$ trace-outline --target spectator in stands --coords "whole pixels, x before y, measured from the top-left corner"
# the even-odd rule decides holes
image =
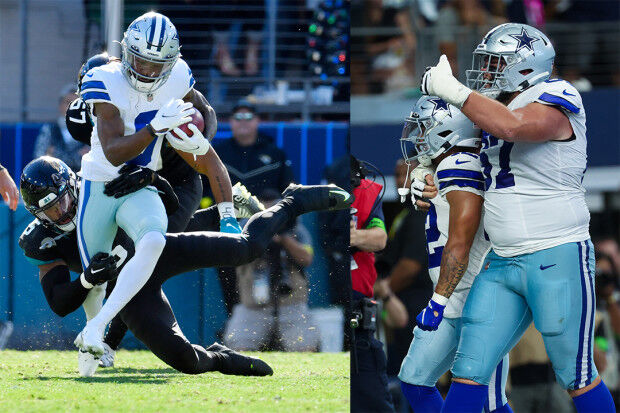
[[[263,32],[263,22],[265,18],[265,3],[253,0],[229,0],[212,9],[211,16],[215,23],[211,25],[213,30],[214,46],[216,50],[215,58],[217,66],[222,74],[229,76],[256,76],[259,71],[259,55]],[[239,69],[233,51],[243,49],[238,45],[244,45],[243,70]],[[233,37],[239,38],[234,49],[231,41]]]
[[[270,137],[260,134],[259,129],[260,120],[254,106],[242,100],[234,106],[230,121],[230,125],[232,133],[232,139],[216,142],[214,146],[222,160],[228,169],[233,184],[239,181],[252,193],[260,197],[265,190],[273,189],[279,192],[283,191],[293,180],[292,170],[284,152],[275,146]]]
[[[255,351],[268,347],[274,337],[275,346],[285,351],[314,351],[318,349],[319,334],[308,308],[308,282],[303,270],[312,263],[313,256],[310,235],[302,224],[296,223],[294,227],[280,234],[274,236],[264,255],[253,262],[237,268],[237,281],[240,294],[240,303],[235,305],[224,334],[224,343],[235,350]],[[280,193],[269,189],[261,200],[267,208],[273,205],[280,199]]]
[[[390,28],[388,29],[398,28],[401,32],[397,34],[367,36],[364,40],[365,50],[360,53],[352,52],[351,69],[352,77],[362,79],[370,79],[371,81],[354,82],[353,94],[380,93],[395,90],[401,90],[414,85],[416,81],[413,71],[415,53],[417,46],[417,40],[413,30],[408,8],[404,1],[398,4],[385,2],[381,0],[364,0],[363,7],[352,10],[352,21],[358,21],[365,27]],[[363,55],[363,60],[357,57]]]
[[[408,325],[404,328],[395,328],[388,343],[388,363],[387,368],[388,376],[395,377],[398,373],[403,359],[407,353],[412,334],[416,316],[426,305],[429,297],[432,293],[432,283],[427,272],[427,264],[426,245],[424,233],[425,219],[425,213],[416,211],[410,203],[406,203],[401,211],[394,220],[389,231],[387,245],[383,253],[377,256],[376,267],[380,276],[406,307],[409,317]],[[407,179],[407,166],[400,158],[395,167],[395,176],[398,187],[402,187]]]
[[[67,108],[76,97],[75,88],[75,84],[68,84],[63,87],[59,98],[58,109],[58,117],[55,121],[44,124],[41,128],[38,136],[35,142],[33,156],[35,158],[45,155],[53,156],[62,160],[75,171],[81,170],[81,157],[88,152],[89,148],[81,143],[73,139],[66,126],[65,115]]]
[[[440,54],[445,54],[448,58],[454,74],[464,74],[464,71],[459,72],[458,61],[470,63],[472,51],[469,42],[466,47],[458,48],[458,42],[463,39],[465,33],[469,33],[476,39],[481,38],[490,28],[506,21],[503,15],[496,16],[485,9],[480,0],[450,0],[440,9],[438,18],[435,24]],[[492,7],[493,11],[499,14],[504,8]],[[493,0],[491,4],[495,4],[498,0]]]
[[[275,145],[270,137],[260,134],[259,129],[260,120],[254,106],[246,101],[240,101],[234,106],[230,120],[229,119],[233,138],[214,142],[214,147],[228,170],[232,183],[241,182],[254,195],[261,197],[266,190],[281,192],[294,180],[292,170],[284,152]],[[230,315],[234,304],[238,302],[238,295],[235,284],[234,268],[228,267],[217,270],[219,277],[227,310]]]

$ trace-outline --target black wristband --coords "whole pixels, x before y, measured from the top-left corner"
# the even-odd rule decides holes
[[[146,125],[146,127],[153,138],[157,137],[158,136],[151,124],[150,123]]]

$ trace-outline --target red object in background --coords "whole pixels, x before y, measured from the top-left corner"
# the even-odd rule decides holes
[[[194,134],[188,127],[189,123],[193,123],[201,132],[204,132],[205,126],[204,119],[201,113],[196,109],[194,109],[194,113],[191,116],[191,121],[178,127],[190,137]],[[181,139],[174,133],[174,129],[169,132],[176,138]]]

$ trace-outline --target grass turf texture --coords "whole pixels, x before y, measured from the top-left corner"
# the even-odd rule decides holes
[[[198,375],[184,375],[170,368],[148,351],[118,351],[114,369],[98,369],[94,377],[82,378],[77,375],[77,351],[0,351],[0,412],[25,411],[95,411],[184,412],[193,411],[210,412],[302,412],[306,411],[349,412],[349,353],[254,353],[272,366],[275,375],[264,377],[241,377],[210,373]]]

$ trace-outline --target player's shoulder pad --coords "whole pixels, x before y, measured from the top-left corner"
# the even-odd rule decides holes
[[[56,246],[56,242],[55,238],[60,235],[46,227],[36,218],[25,228],[20,237],[18,243],[24,254],[33,264],[40,265],[58,260],[60,258],[57,253]]]
[[[484,191],[484,184],[485,182],[479,155],[468,152],[458,152],[443,159],[436,168],[436,173],[438,188],[442,194],[451,190],[463,190],[471,192]]]
[[[87,104],[91,104],[99,102],[111,102],[109,90],[112,84],[109,65],[103,65],[91,69],[84,75],[79,93],[82,98]]]
[[[583,109],[582,99],[576,88],[567,81],[560,79],[550,79],[537,85],[535,100],[536,102],[544,104],[558,107],[568,114],[579,114]]]
[[[188,64],[181,58],[179,58],[173,67],[172,72],[168,81],[173,83],[175,87],[184,92],[182,98],[193,88],[195,84],[195,80],[193,76],[192,72]]]

